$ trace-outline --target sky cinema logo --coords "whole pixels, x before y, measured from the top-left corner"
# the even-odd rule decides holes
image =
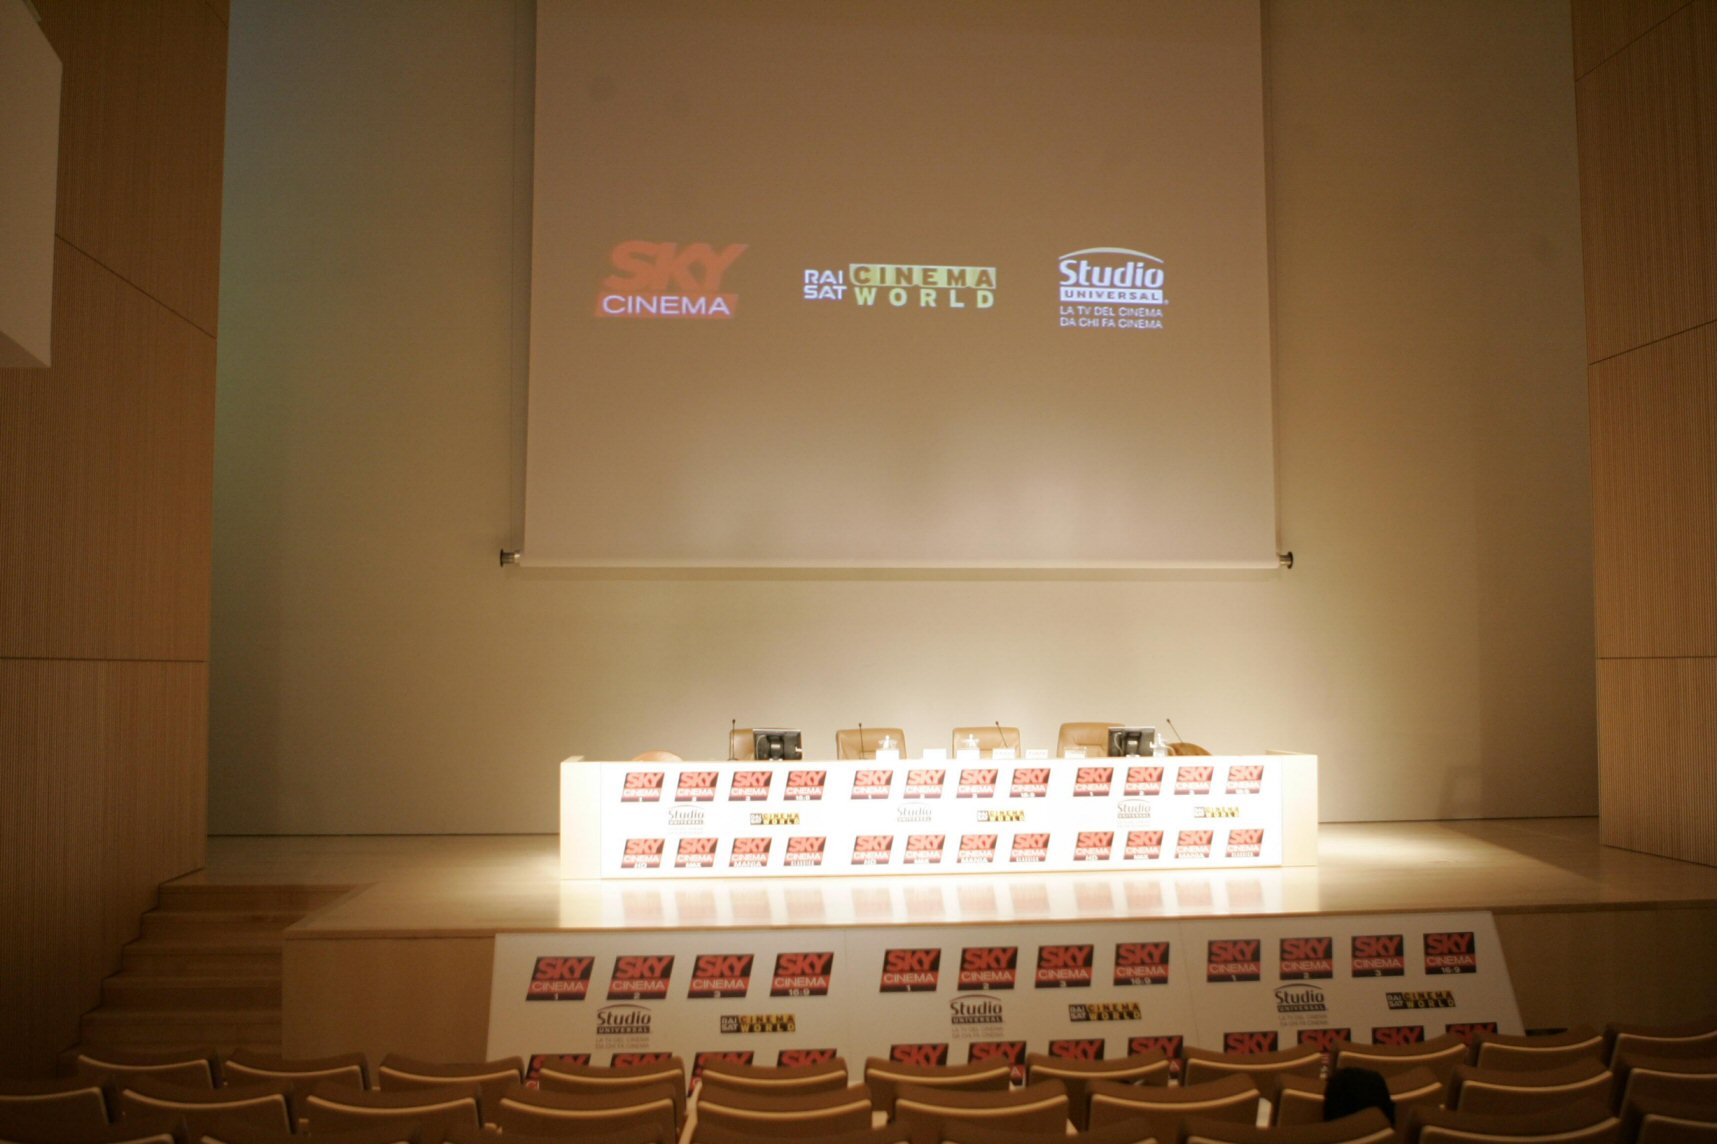
[[[893,770],[864,769],[855,772],[851,796],[853,800],[876,799],[885,799],[889,798],[893,777]]]
[[[1405,971],[1404,938],[1402,934],[1382,935],[1353,935],[1351,945],[1352,977],[1362,977],[1403,976]]]
[[[995,303],[997,278],[996,267],[857,263],[842,269],[806,269],[803,273],[802,296],[805,301],[850,301],[858,307],[870,309],[989,310]]]
[[[719,777],[719,773],[715,771],[681,771],[676,787],[675,802],[701,802],[714,800]]]
[[[708,837],[683,837],[679,839],[674,864],[676,868],[714,868],[719,840],[714,836]]]
[[[898,1063],[926,1066],[943,1066],[948,1063],[949,1047],[947,1042],[939,1043],[909,1043],[891,1044],[889,1052],[889,1060]]]
[[[1075,945],[1045,945],[1039,947],[1034,985],[1038,989],[1049,988],[1090,987],[1094,973],[1094,946],[1089,944]]]
[[[695,957],[687,994],[688,999],[715,999],[743,997],[748,993],[755,954],[700,954]]]
[[[1255,982],[1261,980],[1261,938],[1244,939],[1212,939],[1207,944],[1207,982],[1218,983]]]
[[[1175,852],[1178,859],[1209,859],[1213,843],[1214,832],[1208,829],[1196,830],[1178,830]]]
[[[1261,856],[1265,828],[1231,828],[1228,833],[1225,854],[1226,858],[1257,858]]]
[[[1105,1039],[1099,1038],[1050,1040],[1048,1047],[1048,1055],[1059,1059],[1093,1061],[1104,1060]]]
[[[1017,767],[1012,771],[1011,788],[1011,798],[1047,798],[1050,778],[1050,769],[1046,767]]]
[[[1476,947],[1474,933],[1470,931],[1427,933],[1423,935],[1424,964],[1426,974],[1465,974],[1477,972]]]
[[[1264,768],[1262,764],[1230,764],[1227,768],[1225,787],[1225,793],[1230,795],[1239,794],[1257,794],[1261,792]]]
[[[1114,831],[1082,831],[1077,833],[1074,851],[1074,860],[1079,862],[1092,861],[1108,861],[1113,851]]]
[[[908,769],[903,797],[910,799],[940,799],[946,774],[945,769]]]
[[[783,862],[788,867],[822,866],[826,843],[826,836],[789,836]]]
[[[994,768],[968,768],[960,770],[956,798],[994,798],[998,777],[998,770]]]
[[[767,866],[772,842],[771,837],[735,837],[729,857],[730,868],[758,868]]]
[[[746,244],[730,244],[718,252],[708,243],[698,242],[681,247],[678,243],[631,240],[619,243],[609,252],[613,273],[603,279],[596,306],[597,317],[659,319],[732,319],[737,306],[737,295],[722,292],[723,279],[735,260],[747,249]]]
[[[886,949],[883,962],[879,991],[885,993],[933,992],[938,988],[941,948],[918,948]]]
[[[967,834],[960,837],[957,862],[961,864],[994,864],[999,836],[995,834]]]
[[[1131,766],[1127,768],[1123,794],[1128,797],[1152,797],[1161,795],[1164,769],[1160,764],[1146,766]]]
[[[595,957],[581,956],[544,956],[536,959],[526,996],[526,1001],[582,1001],[587,996]]]
[[[771,997],[803,997],[828,995],[832,976],[833,951],[818,952],[782,952],[777,955],[771,986]]]
[[[675,955],[617,955],[611,974],[607,1000],[626,1000],[633,1001],[666,999],[668,993],[675,959]]]
[[[665,838],[629,838],[625,840],[621,863],[622,869],[638,869],[659,868],[665,845]]]
[[[1162,855],[1163,831],[1131,831],[1127,833],[1124,851],[1124,855],[1127,860],[1153,860],[1160,859]]]
[[[1193,795],[1202,796],[1209,795],[1214,773],[1214,766],[1206,764],[1177,766],[1174,791],[1175,795]]]
[[[1051,835],[1047,833],[1030,833],[1020,832],[1013,835],[1010,851],[1010,862],[1017,864],[1043,863],[1047,861]]]
[[[1017,974],[1018,946],[1001,947],[968,947],[963,949],[956,987],[961,991],[978,990],[1011,990],[1015,988]]]
[[[1114,767],[1080,767],[1076,770],[1073,794],[1077,797],[1107,797],[1110,793],[1113,781]]]
[[[1168,985],[1170,969],[1170,942],[1165,941],[1119,943],[1116,948],[1113,984],[1117,986],[1150,985]]]
[[[753,801],[768,800],[773,772],[766,770],[740,770],[733,773],[729,789],[729,801]]]
[[[889,863],[894,837],[893,835],[856,835],[851,863],[863,866],[884,865]]]
[[[911,865],[920,864],[941,864],[946,841],[946,834],[914,834],[908,836],[906,847],[903,857],[903,864]]]
[[[1010,1066],[1010,1078],[1013,1083],[1024,1083],[1026,1042],[1009,1040],[978,1040],[967,1043],[967,1063],[986,1063],[994,1061],[1006,1061]]]
[[[660,802],[666,773],[660,771],[626,772],[620,797],[622,802]]]
[[[1275,1030],[1225,1031],[1223,1038],[1223,1052],[1233,1054],[1252,1054],[1279,1051],[1279,1033]]]
[[[723,1064],[752,1065],[755,1057],[755,1050],[725,1050],[697,1052],[694,1057],[692,1076],[694,1084],[700,1079],[705,1066],[712,1063]]]
[[[838,1058],[838,1051],[834,1048],[786,1048],[779,1051],[777,1057],[777,1067],[796,1068],[828,1063]]]
[[[784,796],[787,800],[821,800],[824,796],[827,772],[820,770],[794,770],[788,772]]]
[[[1314,937],[1282,937],[1279,943],[1279,976],[1281,980],[1333,979],[1333,938],[1326,936]]]

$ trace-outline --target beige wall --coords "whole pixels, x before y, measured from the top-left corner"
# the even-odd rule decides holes
[[[1609,844],[1717,865],[1717,640],[1717,180],[1717,71],[1717,0],[1663,0],[1627,5],[1578,0],[1574,7],[1594,498],[1602,838]]]
[[[1323,756],[1322,814],[1329,819],[1592,813],[1596,805],[1592,599],[1578,209],[1568,15],[1565,3],[1270,2],[1267,6],[1281,540],[1299,559],[1293,573],[1092,580],[588,580],[496,567],[496,550],[517,543],[528,210],[516,107],[529,108],[529,8],[494,4],[352,2],[287,5],[239,2],[233,16],[216,499],[215,621],[211,702],[211,828],[233,832],[552,831],[556,762],[565,755],[624,756],[657,746],[693,756],[723,751],[728,720],[802,726],[819,753],[853,720],[905,726],[912,748],[942,742],[950,725],[1001,719],[1047,746],[1062,719],[1172,719],[1185,736],[1221,752],[1293,747]]]
[[[63,62],[51,369],[0,370],[0,918],[0,1005],[8,1035],[0,1040],[0,1075],[47,1073],[78,1036],[78,1017],[93,1005],[160,882],[201,865],[205,844],[210,571],[220,204],[227,31],[225,4],[192,0],[37,0],[48,40]]]

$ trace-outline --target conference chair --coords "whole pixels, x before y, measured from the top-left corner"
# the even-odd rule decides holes
[[[633,756],[632,762],[646,762],[675,763],[684,761],[681,757],[675,753],[663,750],[649,750]]]
[[[1457,1065],[1468,1063],[1470,1059],[1470,1047],[1458,1035],[1448,1033],[1417,1044],[1395,1045],[1365,1044],[1345,1041],[1336,1043],[1332,1051],[1331,1069],[1350,1067],[1370,1069],[1387,1077],[1419,1067],[1428,1068],[1447,1089]]]
[[[524,1063],[518,1056],[483,1062],[437,1063],[420,1061],[397,1054],[387,1054],[377,1068],[377,1087],[384,1092],[404,1092],[442,1088],[451,1084],[473,1084],[477,1086],[484,1123],[493,1123],[492,1110],[511,1085],[523,1081]]]
[[[1101,1128],[1070,1132],[1066,1130],[1036,1132],[1007,1130],[979,1124],[955,1121],[946,1124],[941,1133],[941,1144],[1159,1144],[1157,1138],[1151,1134],[1148,1125],[1141,1121],[1124,1121]],[[1172,1140],[1160,1144],[1175,1144]]]
[[[1622,1053],[1635,1049],[1653,1057],[1692,1056],[1717,1056],[1717,1014],[1694,1022],[1671,1025],[1653,1025],[1612,1023],[1606,1026],[1605,1035],[1608,1045],[1604,1058],[1613,1065]]]
[[[1109,728],[1123,725],[1111,722],[1069,722],[1060,725],[1057,742],[1056,757],[1064,757],[1070,748],[1083,748],[1087,757],[1094,758],[1107,757]]]
[[[1069,1119],[1075,1129],[1082,1130],[1089,1127],[1089,1086],[1093,1081],[1100,1080],[1129,1084],[1166,1086],[1171,1079],[1172,1063],[1161,1049],[1110,1060],[1077,1060],[1036,1053],[1027,1053],[1025,1078],[1028,1085],[1041,1080],[1058,1079],[1068,1091]]]
[[[1279,1126],[1262,1127],[1217,1119],[1193,1118],[1188,1120],[1183,1128],[1182,1144],[1394,1144],[1398,1139],[1395,1127],[1380,1109],[1368,1108],[1332,1121]]]
[[[1603,1061],[1604,1057],[1604,1035],[1591,1026],[1581,1026],[1554,1034],[1514,1035],[1480,1031],[1472,1039],[1473,1064],[1480,1068],[1522,1069],[1555,1067],[1587,1058]]]
[[[1676,1102],[1656,1098],[1629,1102],[1622,1112],[1621,1138],[1633,1144],[1717,1144],[1717,1101]]]
[[[357,1090],[335,1081],[323,1081],[302,1098],[310,1135],[357,1130],[388,1132],[421,1131],[425,1140],[437,1140],[454,1127],[480,1128],[483,1122],[479,1085],[473,1083],[451,1084],[443,1087],[385,1091]]]
[[[71,1127],[103,1128],[109,1123],[112,1100],[106,1085],[98,1079],[86,1076],[52,1080],[0,1080],[0,1114],[53,1121]]]
[[[747,728],[735,728],[730,731],[728,752],[731,761],[755,761],[755,745],[753,735],[753,728]]]
[[[206,1128],[189,1144],[305,1144],[306,1134],[287,1133],[245,1125],[222,1125],[217,1128]],[[420,1132],[412,1127],[390,1130],[384,1129],[358,1129],[323,1133],[315,1137],[315,1144],[438,1144],[438,1141],[424,1141]],[[449,1128],[444,1138],[448,1140],[458,1139],[460,1144],[498,1144],[498,1136],[493,1141],[483,1139],[481,1129],[458,1130]],[[507,1144],[534,1144],[528,1140],[518,1140]]]
[[[52,1117],[36,1117],[0,1111],[0,1141],[4,1144],[190,1144],[183,1119],[176,1116],[136,1116],[101,1126],[70,1126],[59,1123]]]
[[[108,1077],[116,1085],[122,1085],[135,1078],[148,1077],[193,1087],[214,1088],[220,1079],[219,1053],[213,1049],[195,1049],[155,1052],[84,1048],[76,1054],[74,1072],[82,1077]]]
[[[1023,753],[1021,736],[1017,727],[992,724],[985,726],[966,726],[954,728],[951,735],[952,752],[956,756],[961,749],[969,749],[975,744],[983,758],[992,757],[996,748],[1013,749],[1018,755]]]
[[[903,730],[897,727],[862,727],[853,729],[837,730],[836,735],[836,760],[863,760],[874,759],[878,748],[885,738],[892,739],[892,747],[898,751],[903,759],[908,756]]]
[[[1278,1078],[1284,1075],[1319,1076],[1323,1068],[1323,1055],[1317,1048],[1307,1045],[1275,1051],[1252,1053],[1229,1053],[1189,1046],[1182,1051],[1182,1084],[1196,1084],[1235,1074],[1251,1076],[1264,1099],[1273,1100]]]
[[[661,1123],[647,1122],[605,1131],[580,1134],[576,1136],[521,1133],[508,1133],[504,1135],[494,1128],[449,1130],[445,1135],[443,1144],[676,1144],[663,1140]],[[327,1142],[317,1137],[311,1144],[344,1144],[338,1141]],[[303,1139],[296,1141],[283,1141],[276,1144],[307,1144]]]
[[[119,1106],[122,1117],[143,1116],[181,1116],[193,1141],[206,1132],[248,1127],[291,1134],[298,1122],[290,1083],[267,1081],[209,1089],[181,1085],[159,1079],[143,1077],[131,1079],[119,1093]]]
[[[836,1057],[826,1061],[800,1066],[750,1065],[724,1061],[712,1061],[702,1066],[700,1085],[716,1084],[728,1091],[753,1091],[765,1094],[788,1095],[845,1090],[848,1086],[848,1066],[843,1058]]]
[[[499,1103],[494,1121],[505,1139],[511,1140],[513,1133],[582,1138],[587,1133],[607,1132],[640,1124],[653,1124],[666,1144],[677,1139],[680,1129],[676,1086],[668,1082],[599,1091],[561,1092],[530,1089],[519,1083],[509,1088]]]
[[[1283,1126],[1322,1122],[1327,1078],[1285,1074],[1277,1079],[1277,1092],[1272,1111],[1272,1122]],[[1412,1108],[1423,1106],[1436,1107],[1441,1105],[1445,1092],[1445,1084],[1423,1065],[1385,1076],[1385,1082],[1396,1110],[1395,1124],[1403,1125]]]
[[[1661,1057],[1630,1049],[1622,1054],[1613,1069],[1617,1084],[1616,1107],[1625,1107],[1628,1103],[1643,1100],[1663,1100],[1675,1102],[1701,1102],[1717,1106],[1717,1053],[1704,1057]]]
[[[830,1090],[777,1093],[748,1088],[728,1088],[706,1075],[700,1084],[692,1118],[691,1141],[698,1141],[713,1127],[767,1138],[808,1139],[867,1129],[872,1123],[871,1092],[862,1084]]]
[[[1090,1124],[1093,1130],[1134,1118],[1144,1122],[1159,1141],[1176,1141],[1188,1119],[1216,1119],[1243,1124],[1256,1124],[1260,1094],[1252,1075],[1235,1073],[1210,1081],[1173,1087],[1131,1085],[1103,1080],[1090,1083]]]
[[[1067,1131],[1069,1105],[1065,1086],[1058,1080],[1045,1080],[1019,1088],[976,1092],[902,1084],[897,1093],[894,1118],[920,1140],[939,1140],[946,1125],[956,1122],[981,1125],[992,1131]]]
[[[538,1083],[542,1091],[581,1094],[613,1093],[664,1084],[670,1088],[675,1104],[675,1129],[686,1123],[687,1074],[685,1061],[676,1055],[661,1061],[631,1065],[604,1066],[580,1063],[564,1059],[545,1061],[538,1070]]]
[[[1416,1108],[1407,1119],[1402,1144],[1621,1144],[1621,1121],[1604,1106],[1590,1102],[1577,1102],[1570,1105],[1552,1107],[1529,1115],[1488,1115],[1443,1108]]]
[[[364,1053],[357,1052],[321,1058],[291,1059],[239,1048],[228,1056],[222,1064],[223,1083],[254,1083],[268,1081],[285,1081],[292,1084],[296,1095],[301,1096],[323,1081],[332,1081],[363,1090],[370,1087],[369,1061]]]
[[[1567,1064],[1549,1068],[1487,1069],[1472,1065],[1459,1065],[1455,1070],[1447,1102],[1451,1109],[1479,1114],[1512,1115],[1531,1114],[1583,1101],[1596,1101],[1607,1108],[1612,1106],[1616,1078],[1595,1055]]]
[[[920,1065],[871,1057],[866,1060],[863,1080],[871,1090],[874,1109],[892,1120],[897,1094],[901,1086],[937,1087],[965,1091],[996,1091],[1008,1088],[1011,1082],[1012,1064],[1005,1060],[980,1060],[961,1065]]]

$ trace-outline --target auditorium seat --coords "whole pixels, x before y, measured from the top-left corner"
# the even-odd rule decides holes
[[[703,1066],[700,1076],[702,1085],[717,1084],[728,1090],[752,1090],[765,1093],[792,1094],[843,1090],[848,1087],[848,1066],[844,1059],[837,1057],[826,1061],[800,1066],[749,1065],[723,1061],[711,1061]]]
[[[1062,723],[1059,728],[1056,753],[1057,758],[1064,757],[1070,748],[1083,748],[1087,758],[1107,757],[1109,728],[1123,725],[1111,722],[1087,722]]]
[[[1637,1100],[1666,1100],[1678,1102],[1701,1102],[1717,1105],[1717,1054],[1706,1057],[1661,1057],[1647,1054],[1644,1050],[1629,1050],[1622,1054],[1613,1070],[1617,1079],[1616,1108]]]
[[[393,1132],[421,1130],[426,1144],[437,1140],[452,1127],[480,1128],[484,1120],[479,1087],[476,1083],[452,1084],[437,1088],[385,1091],[356,1090],[334,1080],[319,1083],[303,1099],[309,1133],[317,1137],[325,1133],[358,1130]]]
[[[1057,1079],[1068,1089],[1069,1119],[1075,1128],[1082,1130],[1089,1126],[1089,1085],[1098,1079],[1127,1084],[1166,1086],[1170,1080],[1172,1064],[1163,1050],[1154,1051],[1108,1060],[1077,1060],[1029,1052],[1026,1058],[1026,1082],[1030,1084],[1042,1079]]]
[[[662,1125],[658,1122],[648,1122],[600,1132],[554,1135],[545,1135],[513,1132],[504,1134],[491,1127],[476,1129],[460,1128],[447,1131],[444,1144],[675,1144],[662,1138]],[[280,1141],[273,1144],[306,1144],[302,1139],[298,1141]],[[318,1137],[310,1144],[325,1144],[323,1138]],[[330,1144],[343,1144],[337,1141]]]
[[[1322,1122],[1327,1078],[1291,1075],[1278,1077],[1278,1088],[1272,1111],[1273,1122],[1282,1125]],[[1412,1108],[1421,1106],[1436,1107],[1442,1103],[1446,1089],[1444,1083],[1424,1065],[1384,1076],[1385,1081],[1396,1110],[1395,1123],[1403,1125]]]
[[[896,1097],[894,1119],[908,1129],[917,1140],[940,1140],[943,1126],[956,1122],[981,1125],[992,1131],[1065,1132],[1068,1124],[1069,1105],[1066,1087],[1058,1080],[1044,1080],[1016,1089],[968,1091],[908,1084],[900,1086]]]
[[[75,1060],[75,1071],[78,1076],[94,1078],[109,1077],[117,1086],[134,1077],[150,1077],[188,1086],[215,1088],[220,1079],[220,1056],[213,1048],[159,1052],[150,1052],[84,1048],[79,1051]]]
[[[566,1092],[531,1089],[521,1084],[512,1085],[500,1100],[493,1121],[507,1140],[515,1133],[546,1136],[581,1137],[588,1133],[606,1132],[642,1124],[655,1125],[665,1143],[677,1139],[680,1130],[679,1107],[673,1083],[654,1083],[636,1087],[612,1088],[605,1091]]]
[[[486,1123],[492,1123],[492,1109],[509,1087],[523,1079],[524,1063],[518,1056],[483,1062],[435,1063],[420,1061],[397,1054],[387,1054],[377,1068],[377,1086],[383,1092],[407,1092],[416,1090],[441,1088],[451,1084],[475,1084],[478,1088]]]
[[[1689,1056],[1717,1056],[1717,1014],[1697,1021],[1672,1025],[1653,1025],[1612,1023],[1606,1026],[1605,1033],[1607,1044],[1606,1060],[1613,1065],[1624,1051],[1637,1050],[1654,1057]]]
[[[899,752],[902,759],[907,758],[907,749],[903,730],[897,727],[864,727],[836,731],[836,760],[863,760],[874,759],[878,748],[885,738],[892,740],[891,746]]]
[[[81,1126],[99,1128],[109,1124],[112,1105],[111,1093],[100,1079],[81,1076],[54,1080],[0,1080],[0,1114],[12,1114],[41,1119],[50,1118],[69,1127]]]
[[[1622,1139],[1629,1144],[1717,1144],[1717,1100],[1681,1102],[1657,1098],[1629,1101],[1622,1111]]]
[[[815,1144],[914,1144],[911,1136],[902,1126],[895,1124],[884,1124],[846,1132],[822,1134],[816,1138]],[[699,1128],[694,1144],[775,1144],[780,1138],[771,1138],[759,1133],[744,1132],[716,1126]],[[1066,1144],[1064,1138],[1055,1144]]]
[[[204,1133],[249,1127],[291,1133],[298,1122],[290,1083],[278,1081],[264,1081],[210,1089],[181,1085],[150,1077],[130,1079],[118,1095],[122,1117],[143,1116],[181,1116],[193,1141]]]
[[[957,1122],[946,1124],[941,1135],[941,1144],[1159,1144],[1156,1137],[1151,1135],[1148,1123],[1141,1120],[1128,1120],[1098,1128],[1079,1131],[1034,1132],[1004,1130],[985,1125]],[[1172,1140],[1160,1144],[1175,1144]]]
[[[1587,1101],[1548,1108],[1528,1115],[1488,1115],[1443,1108],[1415,1108],[1404,1126],[1403,1144],[1621,1144],[1621,1121],[1601,1104]]]
[[[1470,1061],[1470,1048],[1458,1035],[1448,1033],[1417,1044],[1384,1045],[1338,1042],[1332,1051],[1332,1068],[1354,1067],[1371,1069],[1386,1077],[1418,1067],[1428,1068],[1447,1089],[1452,1079],[1455,1067]]]
[[[1023,755],[1021,736],[1018,727],[993,725],[985,726],[967,726],[954,728],[951,737],[952,750],[956,758],[959,750],[970,748],[974,739],[982,757],[989,758],[997,748],[1012,749]]]
[[[55,1116],[34,1117],[0,1110],[0,1140],[7,1144],[194,1144],[189,1139],[183,1118],[176,1116],[136,1116],[101,1125],[71,1125],[60,1122]]]
[[[1273,1101],[1278,1078],[1284,1075],[1319,1076],[1323,1068],[1323,1055],[1317,1048],[1307,1045],[1280,1050],[1255,1053],[1229,1053],[1189,1046],[1183,1050],[1182,1081],[1186,1084],[1195,1084],[1234,1074],[1251,1076],[1264,1099]]]
[[[1556,1067],[1587,1058],[1604,1061],[1605,1036],[1598,1030],[1589,1026],[1582,1026],[1556,1034],[1514,1035],[1480,1031],[1472,1039],[1472,1062],[1476,1067],[1512,1069]]]
[[[1189,1119],[1184,1125],[1181,1138],[1182,1144],[1393,1144],[1398,1138],[1394,1127],[1384,1113],[1376,1108],[1369,1108],[1332,1121],[1263,1127],[1218,1119],[1197,1117]]]
[[[332,1081],[362,1089],[371,1087],[368,1058],[360,1052],[310,1059],[292,1059],[245,1050],[235,1050],[222,1063],[223,1083],[252,1083],[260,1081],[287,1081],[292,1083],[297,1094],[301,1096],[322,1081]]]
[[[222,1125],[218,1130],[206,1128],[189,1144],[302,1144],[309,1137],[300,1133],[284,1133],[242,1125]],[[435,1140],[425,1141],[417,1128],[409,1126],[323,1132],[314,1138],[316,1144],[438,1144]],[[469,1129],[470,1139],[463,1144],[498,1144],[498,1136],[494,1142],[479,1140],[482,1129]],[[449,1129],[445,1138],[453,1139],[457,1130]],[[531,1141],[516,1141],[508,1144],[531,1144]]]
[[[776,1139],[811,1139],[835,1133],[859,1131],[872,1126],[871,1090],[862,1084],[833,1089],[779,1093],[749,1088],[729,1088],[706,1074],[700,1083],[692,1117],[691,1140],[698,1141],[712,1128]]]
[[[686,1118],[686,1066],[683,1058],[672,1056],[658,1062],[604,1066],[580,1063],[562,1058],[545,1061],[538,1070],[538,1083],[542,1091],[574,1093],[611,1093],[665,1083],[674,1095],[676,1127],[683,1126]]]
[[[1473,1065],[1461,1065],[1456,1067],[1447,1102],[1455,1110],[1482,1114],[1512,1115],[1534,1113],[1582,1101],[1595,1101],[1610,1108],[1615,1086],[1615,1077],[1594,1055],[1574,1062],[1550,1068],[1488,1069]]]
[[[962,1065],[920,1065],[872,1057],[866,1060],[863,1079],[871,1091],[875,1110],[892,1119],[897,1092],[902,1085],[940,1087],[968,1091],[993,1091],[1008,1088],[1011,1082],[1012,1064],[1005,1060],[981,1060]]]
[[[1258,1115],[1260,1094],[1254,1079],[1247,1074],[1235,1073],[1207,1082],[1170,1087],[1131,1085],[1108,1081],[1095,1081],[1090,1084],[1090,1123],[1093,1130],[1135,1118],[1148,1122],[1151,1134],[1164,1143],[1177,1140],[1185,1121],[1194,1118],[1214,1118],[1244,1124],[1256,1124]]]

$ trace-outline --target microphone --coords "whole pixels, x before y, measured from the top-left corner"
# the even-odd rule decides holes
[[[1005,733],[998,720],[993,722],[998,731],[998,736],[1001,741],[1003,747],[1011,749],[1018,744],[1010,745],[1007,741]]]
[[[858,757],[861,761],[865,755],[865,749],[864,732],[862,722],[857,722],[858,744]]]
[[[735,749],[734,740],[736,732],[737,720],[735,716],[730,721],[730,733],[728,745],[727,761],[735,761]]]
[[[1184,741],[1183,737],[1180,736],[1171,719],[1170,719],[1165,716],[1165,722],[1175,737],[1177,741]]]

